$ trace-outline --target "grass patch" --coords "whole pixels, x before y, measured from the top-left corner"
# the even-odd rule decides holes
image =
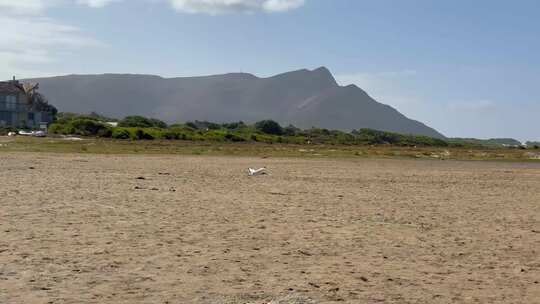
[[[434,147],[416,147],[381,145],[360,146],[344,145],[310,144],[273,143],[255,142],[231,142],[164,140],[157,139],[151,140],[118,140],[107,138],[88,138],[78,141],[69,140],[64,138],[0,137],[0,153],[7,152],[81,153],[110,154],[163,154],[233,156],[288,157],[315,158],[364,158],[368,157],[385,158],[444,160],[487,160],[540,162],[540,160],[532,158],[529,150],[492,148],[474,148],[448,147],[444,148]]]

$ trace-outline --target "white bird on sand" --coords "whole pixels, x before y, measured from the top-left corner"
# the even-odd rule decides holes
[[[248,175],[251,176],[266,174],[266,168],[264,167],[258,169],[248,168]]]

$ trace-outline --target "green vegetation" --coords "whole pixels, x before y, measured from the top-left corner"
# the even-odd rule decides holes
[[[86,136],[109,137],[111,136],[113,131],[112,127],[94,118],[87,116],[60,115],[57,121],[49,127],[49,132],[54,134],[73,135]]]
[[[457,143],[452,144],[444,140],[425,136],[404,135],[395,133],[379,131],[368,129],[362,129],[358,131],[353,131],[352,134],[358,137],[361,142],[372,144],[388,144],[404,146],[431,146],[446,147],[452,145],[458,146],[462,146],[461,144]]]
[[[34,89],[27,91],[27,95],[32,109],[35,111],[45,112],[50,114],[54,120],[58,112],[57,108],[50,104],[45,96],[35,90],[35,86]]]
[[[17,132],[18,130],[18,129],[13,127],[7,126],[4,126],[0,127],[0,136],[5,136],[10,132]]]
[[[274,135],[281,135],[283,134],[283,130],[281,126],[276,122],[272,120],[265,120],[255,123],[255,129],[260,132],[262,133]]]
[[[115,139],[130,139],[131,137],[130,133],[127,129],[123,128],[115,128],[112,133],[112,135],[111,137]]]
[[[312,158],[399,158],[429,160],[473,160],[539,162],[538,155],[535,151],[527,150],[503,148],[467,147],[437,147],[415,146],[377,145],[347,145],[325,144],[290,144],[251,142],[229,142],[174,140],[159,139],[151,140],[118,140],[109,138],[87,137],[81,140],[72,140],[68,138],[54,137],[39,138],[18,136],[10,138],[0,138],[0,154],[5,153],[35,152],[42,153],[129,154],[170,154],[208,156],[230,156],[289,157]]]
[[[128,116],[119,122],[118,126],[121,127],[125,127],[148,128],[160,128],[164,129],[167,128],[167,124],[157,119],[152,118],[148,118],[141,116]]]
[[[240,121],[221,124],[204,121],[196,121],[179,124],[166,125],[158,120],[137,116],[128,117],[122,120],[116,120],[93,113],[89,115],[82,115],[71,113],[59,113],[56,122],[48,128],[50,134],[83,136],[83,140],[74,140],[53,135],[46,138],[16,137],[1,139],[0,152],[52,152],[121,154],[126,153],[206,155],[244,155],[268,157],[359,157],[470,160],[493,160],[538,162],[540,156],[536,151],[526,150],[521,146],[519,148],[508,146],[505,140],[505,146],[494,144],[497,140],[488,141],[465,139],[450,139],[446,140],[422,136],[406,135],[368,129],[363,129],[346,132],[316,128],[302,130],[291,125],[284,127],[273,121],[266,120],[250,125]],[[0,128],[0,136],[16,129]],[[538,149],[537,143],[530,142],[529,149]]]
[[[525,144],[527,148],[536,149],[540,149],[540,142],[532,141],[527,141]]]
[[[348,145],[389,145],[407,147],[462,147],[466,148],[481,147],[511,147],[520,142],[510,139],[477,140],[473,139],[450,139],[446,140],[424,136],[407,135],[368,129],[355,130],[351,132],[314,128],[303,130],[291,125],[284,127],[280,126],[277,122],[270,120],[259,121],[252,125],[248,125],[241,121],[221,124],[207,121],[194,121],[183,124],[173,124],[169,126],[161,120],[139,116],[128,116],[118,122],[117,126],[111,123],[115,119],[104,117],[95,113],[88,115],[82,115],[71,113],[60,113],[56,122],[50,127],[49,132],[53,134],[72,135],[91,137],[110,138],[122,140],[179,140],[201,142],[253,142],[275,144],[301,144]]]
[[[522,143],[514,139],[510,138],[498,138],[482,140],[483,139],[467,138],[453,138],[449,141],[456,143],[461,143],[465,145],[471,145],[491,147],[518,147],[522,145]]]

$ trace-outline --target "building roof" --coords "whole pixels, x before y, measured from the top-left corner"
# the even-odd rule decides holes
[[[23,88],[18,81],[7,81],[3,82],[0,82],[0,94],[16,94],[23,93],[25,92]]]

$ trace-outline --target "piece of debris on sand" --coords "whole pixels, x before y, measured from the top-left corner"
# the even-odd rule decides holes
[[[261,175],[265,175],[267,174],[266,170],[268,170],[264,167],[256,169],[252,168],[248,168],[248,175],[251,176]]]

